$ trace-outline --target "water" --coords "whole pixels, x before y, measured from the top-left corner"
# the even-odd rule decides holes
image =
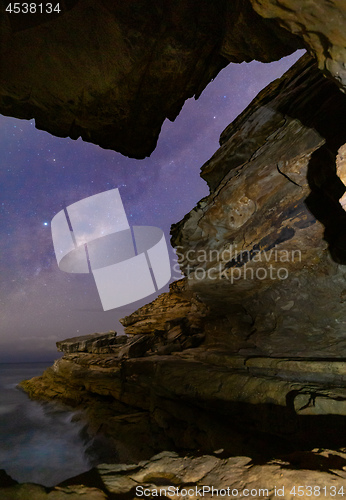
[[[20,390],[15,387],[21,381],[41,374],[51,363],[21,363],[19,364],[0,364],[0,469],[5,469],[7,473],[19,482],[34,482],[49,486],[55,485],[64,480],[90,469],[91,465],[85,452],[87,445],[82,438],[82,423],[72,421],[73,413],[55,405],[32,401]]]

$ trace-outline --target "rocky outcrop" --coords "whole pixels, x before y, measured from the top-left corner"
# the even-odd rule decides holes
[[[203,325],[204,318],[208,313],[208,307],[202,302],[192,293],[188,289],[184,280],[180,280],[170,284],[170,292],[162,294],[151,303],[142,307],[130,315],[120,320],[125,327],[125,334],[132,335],[146,334],[142,339],[147,338],[150,334],[152,338],[151,346],[152,350],[160,354],[169,354],[174,351],[178,351],[192,347],[196,347],[204,340]],[[138,342],[134,339],[133,343]]]
[[[132,464],[102,464],[93,470],[66,481],[56,488],[48,490],[36,485],[25,484],[0,489],[1,498],[17,500],[35,496],[35,500],[52,499],[60,500],[86,498],[90,500],[124,498],[130,499],[143,497],[150,498],[160,497],[177,499],[183,496],[188,499],[203,498],[209,499],[218,495],[230,498],[239,498],[272,499],[281,498],[289,500],[297,496],[305,499],[320,496],[326,498],[343,497],[346,486],[346,453],[329,450],[295,453],[264,463],[259,463],[246,456],[226,458],[218,458],[222,450],[218,450],[212,455],[204,455],[197,457],[183,456],[170,452],[164,452],[154,456],[150,460]],[[84,482],[90,487],[81,486]]]
[[[185,318],[189,317],[190,322],[200,323],[200,317],[191,318],[193,312],[197,313],[198,309],[206,308],[203,304],[192,298],[192,294],[187,292],[184,280],[180,280],[170,284],[170,292],[162,294],[152,302],[140,308],[130,315],[120,320],[124,327],[126,334],[130,334],[151,333],[155,331],[164,331],[166,328],[166,323],[170,320],[178,318]]]
[[[128,337],[124,336],[117,337],[117,333],[114,331],[102,334],[96,333],[88,335],[71,338],[56,343],[58,351],[66,353],[71,353],[84,352],[97,354],[113,352],[114,348],[116,348],[120,345],[126,343]]]
[[[67,354],[59,360],[40,377],[20,383],[32,398],[62,401],[87,410],[93,429],[98,429],[101,424],[104,433],[110,436],[123,436],[124,432],[118,433],[117,420],[121,420],[121,415],[135,415],[145,417],[156,434],[165,436],[165,442],[177,449],[200,449],[211,453],[213,446],[224,448],[228,453],[244,451],[241,434],[263,433],[289,440],[284,447],[294,442],[302,446],[326,446],[331,445],[346,446],[342,430],[346,413],[346,371],[343,361],[334,359],[324,360],[261,357],[237,354],[202,346],[165,355],[154,353],[149,349],[143,357],[115,359],[114,355]],[[147,437],[148,442],[141,440],[144,456],[146,449],[155,450],[156,444]],[[258,453],[258,438],[253,437],[252,453]],[[320,425],[326,417],[329,423],[321,436]],[[104,409],[100,412],[105,402],[109,418],[105,419]],[[232,420],[233,433],[226,430]],[[270,437],[266,446],[271,447]],[[234,435],[238,438],[235,446]],[[138,426],[134,435],[140,430]]]
[[[160,491],[163,497],[174,498],[198,498],[202,496],[209,499],[216,496],[216,490],[219,490],[220,496],[228,496],[232,498],[265,498],[269,499],[280,498],[290,499],[294,497],[293,488],[299,485],[303,486],[303,498],[309,498],[310,487],[317,495],[318,489],[331,498],[336,490],[341,493],[346,486],[346,454],[328,450],[288,455],[264,464],[257,463],[246,456],[223,459],[217,456],[223,450],[217,450],[214,456],[206,455],[197,457],[179,456],[175,453],[165,452],[151,458],[151,460],[128,466],[100,465],[97,471],[107,491],[114,494],[128,494],[129,498],[140,497],[146,494],[153,499]],[[302,470],[295,470],[300,466]]]

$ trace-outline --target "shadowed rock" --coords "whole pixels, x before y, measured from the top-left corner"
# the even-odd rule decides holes
[[[117,2],[110,0],[72,0],[60,3],[62,12],[21,14],[2,11],[0,21],[0,110],[1,114],[27,119],[34,118],[37,127],[60,137],[82,138],[87,141],[135,158],[147,157],[154,150],[163,121],[175,119],[186,99],[199,96],[208,83],[229,63],[256,60],[264,62],[273,61],[304,47],[316,58],[320,69],[342,87],[346,84],[345,59],[346,37],[345,33],[346,9],[341,2],[324,0],[302,4],[300,0],[253,0],[231,1],[186,0],[182,1],[132,0]]]
[[[57,136],[84,140],[135,158],[144,158],[154,150],[162,124],[166,118],[174,121],[186,99],[198,95],[228,62],[250,61],[254,59],[267,62],[276,60],[303,46],[301,40],[278,25],[277,21],[264,19],[254,11],[249,0],[235,2],[200,0],[167,0],[163,3],[158,0],[128,0],[124,2],[109,0],[75,0],[60,3],[61,13],[14,14],[2,11],[0,19],[0,108],[1,114],[27,119],[35,119],[36,127]]]

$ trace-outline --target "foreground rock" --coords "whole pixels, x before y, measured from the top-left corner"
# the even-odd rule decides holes
[[[204,498],[214,498],[217,494],[231,498],[241,498],[270,499],[281,498],[289,500],[298,496],[304,500],[312,497],[341,498],[346,494],[346,453],[327,450],[315,450],[310,452],[292,454],[260,465],[246,456],[221,459],[216,456],[183,457],[171,452],[164,452],[138,464],[123,465],[119,464],[101,464],[95,469],[79,476],[68,480],[50,491],[35,485],[22,485],[0,488],[1,498],[8,500],[18,500],[24,498],[23,494],[39,500],[48,498],[52,500],[85,498],[92,500],[118,498],[152,498],[163,497],[177,499],[182,497],[191,499]],[[83,482],[89,484],[88,488],[79,485]]]

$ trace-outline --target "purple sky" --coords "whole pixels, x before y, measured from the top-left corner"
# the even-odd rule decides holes
[[[119,188],[130,224],[157,226],[164,230],[169,243],[169,228],[194,207],[197,201],[208,193],[207,185],[199,176],[200,167],[217,151],[220,133],[251,101],[263,87],[283,74],[304,51],[299,52],[272,64],[253,63],[227,66],[205,90],[199,100],[188,99],[174,124],[168,121],[164,123],[157,148],[147,160],[133,160],[81,140],[60,139],[35,129],[34,122],[0,116],[1,185],[0,206],[0,296],[1,310],[0,333],[0,362],[52,360],[57,357],[55,342],[68,337],[111,330],[123,331],[118,319],[136,310],[139,306],[152,300],[157,294],[134,304],[106,312],[102,309],[92,275],[71,275],[59,270],[55,259],[49,223],[55,214],[68,205],[91,195],[114,188]]]

